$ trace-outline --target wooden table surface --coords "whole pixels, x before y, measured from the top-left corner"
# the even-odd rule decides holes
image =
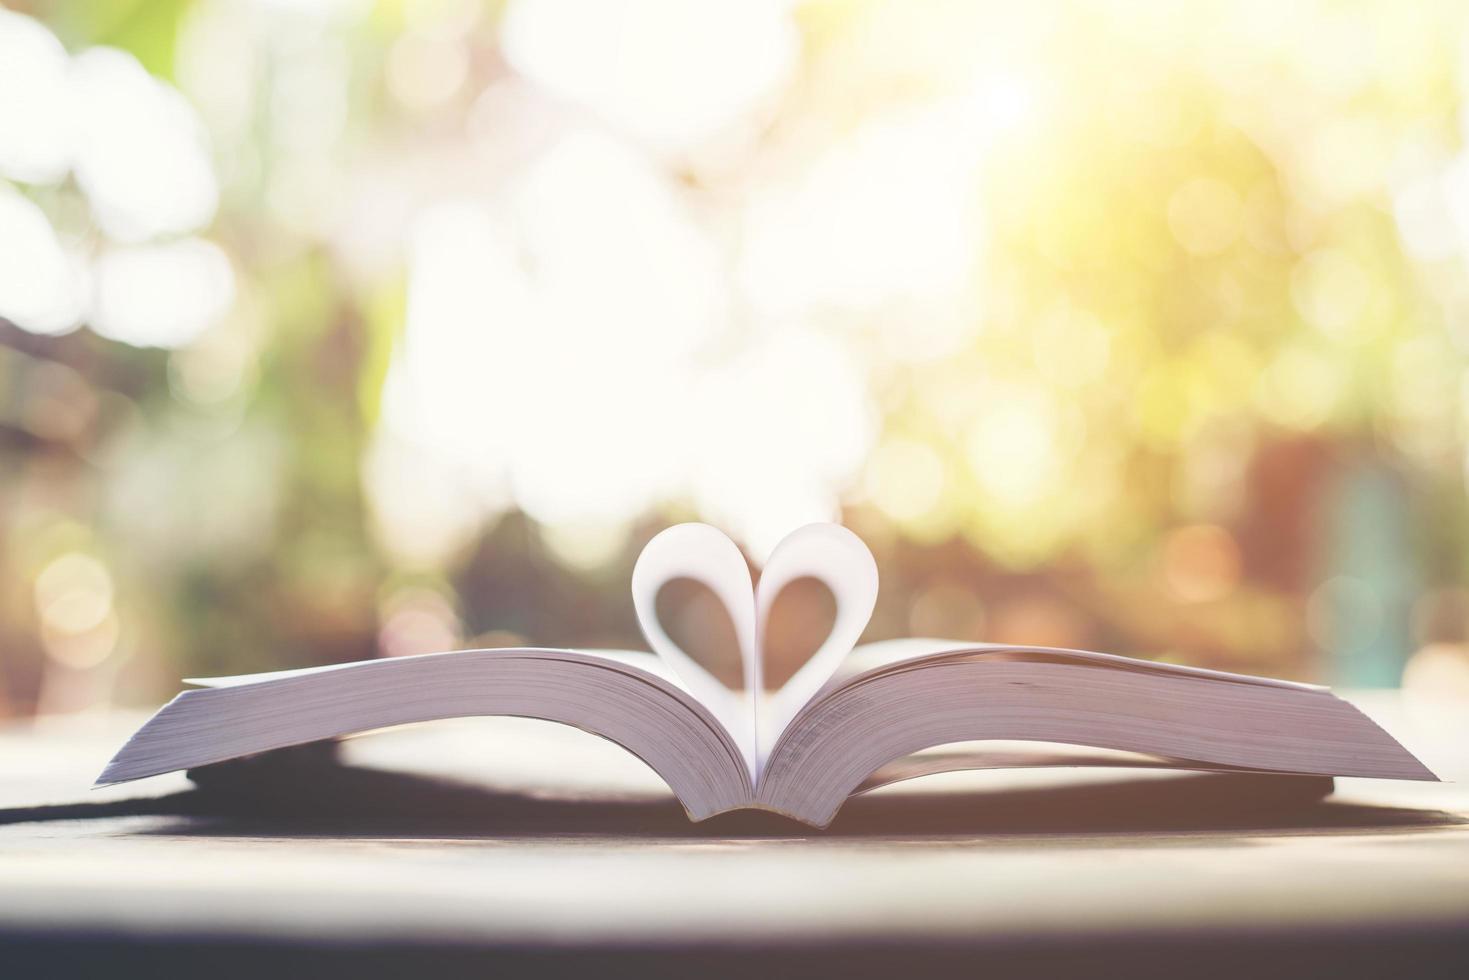
[[[1469,704],[1415,704],[1381,695],[1360,702],[1443,776],[1467,781],[1424,784],[1342,779],[1324,800],[1319,782],[1213,775],[1023,772],[939,776],[850,801],[831,830],[818,833],[767,815],[735,815],[691,825],[651,772],[613,746],[578,732],[513,718],[436,723],[345,743],[340,766],[311,757],[225,772],[199,786],[178,775],[93,791],[89,782],[140,717],[102,714],[0,729],[0,978],[105,971],[110,976],[253,975],[280,970],[370,976],[489,974],[495,971],[657,976],[943,973],[1189,975],[1469,975]]]

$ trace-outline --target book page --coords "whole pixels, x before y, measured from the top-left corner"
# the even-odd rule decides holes
[[[477,648],[420,654],[390,658],[396,663],[458,656],[469,653],[491,652],[508,657],[521,656],[555,660],[560,655],[569,654],[575,657],[606,661],[650,674],[662,681],[687,692],[687,688],[677,674],[657,656],[645,651],[579,648],[506,647],[502,648]],[[288,678],[348,671],[372,660],[339,663],[238,675],[184,678],[183,683],[206,688],[234,687]]]
[[[1324,692],[1328,689],[1320,685],[1136,658],[1079,649],[1036,646],[1023,646],[926,638],[905,638],[864,644],[855,648],[823,691],[868,674],[888,669],[909,667],[932,661],[977,658],[1074,663],[1108,669],[1134,670],[1255,685]]]
[[[855,534],[835,524],[812,524],[795,530],[778,544],[761,574],[758,587],[753,587],[748,566],[738,548],[721,531],[704,524],[683,524],[666,529],[648,543],[634,568],[632,589],[639,622],[650,645],[680,676],[690,692],[716,715],[744,750],[752,774],[757,781],[776,740],[796,715],[826,683],[850,652],[870,618],[878,590],[877,568],[869,551]],[[745,683],[743,691],[732,692],[670,637],[657,616],[656,600],[660,588],[681,577],[703,582],[724,605],[734,626]],[[778,690],[766,690],[763,675],[764,624],[779,593],[789,582],[811,577],[824,583],[837,601],[836,617],[829,635],[808,659]]]

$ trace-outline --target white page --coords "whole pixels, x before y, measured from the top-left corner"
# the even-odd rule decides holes
[[[743,556],[728,536],[708,525],[694,523],[671,526],[648,542],[634,569],[632,589],[640,626],[651,647],[676,671],[690,692],[710,709],[740,745],[756,781],[777,738],[799,711],[821,689],[851,651],[870,618],[878,590],[878,570],[869,550],[855,534],[835,524],[811,524],[795,530],[779,543],[763,571],[758,590],[754,588]],[[724,605],[734,626],[745,685],[743,692],[732,692],[673,641],[657,618],[656,597],[662,586],[677,578],[689,578],[704,583]],[[813,577],[828,586],[837,604],[836,618],[827,639],[779,690],[766,692],[763,682],[764,625],[779,591],[794,580]]]

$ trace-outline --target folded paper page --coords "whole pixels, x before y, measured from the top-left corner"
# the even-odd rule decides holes
[[[757,627],[750,573],[742,554],[731,540],[709,524],[689,523],[670,527],[653,538],[641,553],[632,573],[632,597],[641,629],[652,650],[668,664],[686,687],[722,723],[740,747],[751,775],[757,772],[756,721],[756,693],[760,688],[759,658],[754,655]],[[735,694],[677,644],[666,631],[657,614],[656,601],[661,588],[680,577],[698,581],[710,588],[726,609],[734,626],[744,681],[743,693]]]
[[[878,573],[874,559],[862,540],[845,528],[830,524],[811,524],[794,531],[778,544],[754,589],[744,557],[730,539],[710,525],[692,523],[673,526],[653,538],[641,554],[632,574],[632,592],[640,626],[651,648],[670,665],[689,690],[716,714],[741,746],[756,782],[774,745],[797,712],[821,689],[856,645],[871,616],[878,592]],[[657,616],[656,599],[660,589],[676,578],[694,579],[706,585],[723,603],[734,625],[744,680],[744,691],[737,696],[670,638]],[[826,585],[836,600],[836,617],[828,637],[779,689],[767,692],[764,680],[765,627],[775,600],[783,588],[801,578],[814,578]]]

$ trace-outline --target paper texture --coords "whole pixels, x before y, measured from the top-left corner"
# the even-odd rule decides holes
[[[670,665],[693,695],[704,702],[737,740],[756,781],[780,735],[803,706],[823,687],[854,647],[870,619],[878,591],[877,565],[867,547],[853,532],[834,524],[811,524],[795,530],[778,544],[754,588],[744,556],[729,538],[712,526],[690,522],[669,528],[653,538],[641,554],[632,575],[632,591],[640,626],[652,649]],[[685,577],[705,584],[725,606],[735,630],[745,683],[743,693],[729,690],[673,641],[657,617],[656,601],[659,590],[671,580]],[[765,691],[763,673],[764,626],[777,596],[786,585],[808,576],[824,583],[836,600],[836,617],[827,639],[779,690]]]

